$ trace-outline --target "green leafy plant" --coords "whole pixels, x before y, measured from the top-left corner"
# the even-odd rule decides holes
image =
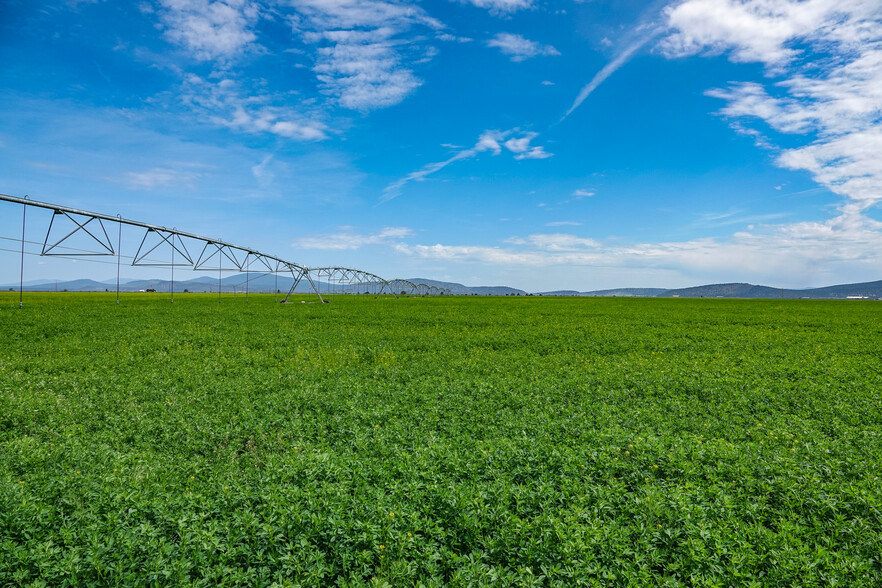
[[[882,306],[869,302],[478,297],[409,298],[340,296],[330,305],[274,304],[272,295],[241,297],[192,294],[172,304],[158,295],[126,294],[117,308],[114,294],[27,295],[21,311],[16,293],[0,293],[0,585],[336,585],[751,586],[816,585],[879,586],[882,582],[882,370]]]

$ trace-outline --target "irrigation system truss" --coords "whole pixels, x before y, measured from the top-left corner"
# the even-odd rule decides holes
[[[40,246],[40,256],[54,256],[70,258],[115,257],[117,269],[117,304],[119,302],[122,232],[123,226],[132,227],[142,232],[136,253],[129,257],[132,266],[172,268],[172,297],[174,292],[174,268],[179,267],[195,271],[217,271],[220,294],[223,272],[237,270],[246,274],[246,296],[250,274],[256,272],[275,275],[291,273],[294,281],[283,301],[287,302],[297,286],[305,279],[323,303],[321,285],[325,284],[326,294],[381,294],[422,296],[448,294],[449,290],[401,279],[387,280],[375,274],[363,270],[336,266],[310,267],[253,249],[217,239],[132,220],[4,194],[0,194],[0,201],[22,204],[21,266],[20,277],[20,308],[22,303],[25,245],[25,233],[28,207],[34,207],[53,211],[45,236]],[[91,244],[91,249],[70,246],[70,242],[75,236]],[[169,259],[161,260],[156,258],[157,251],[170,252]]]

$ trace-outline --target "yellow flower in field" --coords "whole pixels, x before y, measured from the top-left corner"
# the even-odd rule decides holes
[[[380,550],[384,550],[385,549],[385,545],[380,544],[382,545],[379,546]]]
[[[625,453],[626,456],[629,456],[630,455],[630,451],[626,450]]]
[[[395,514],[394,512],[389,512],[389,515],[387,515],[391,518],[394,518]]]
[[[409,538],[413,536],[412,535],[409,531],[407,534],[407,535]]]

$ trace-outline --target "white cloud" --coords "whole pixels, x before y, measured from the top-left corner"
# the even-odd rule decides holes
[[[473,5],[479,8],[487,9],[494,14],[505,14],[515,12],[519,10],[532,8],[533,3],[532,0],[462,0],[462,1]]]
[[[436,39],[447,42],[468,43],[473,41],[473,38],[463,37],[458,37],[454,35],[447,33],[436,33]]]
[[[630,269],[638,273],[659,270],[669,270],[696,281],[762,281],[770,285],[801,287],[829,283],[844,276],[877,275],[882,269],[878,252],[882,246],[881,224],[860,215],[844,214],[823,223],[808,222],[785,225],[768,225],[737,233],[726,239],[705,238],[687,241],[620,245],[601,243],[591,239],[565,234],[536,234],[507,240],[505,247],[461,245],[411,245],[400,243],[395,246],[398,252],[416,258],[488,266],[565,267],[570,269],[580,267]],[[806,285],[807,275],[813,281]]]
[[[541,44],[527,39],[517,34],[500,33],[486,42],[487,46],[497,48],[504,54],[510,56],[511,61],[517,62],[538,56],[557,56],[561,54],[553,46]]]
[[[412,229],[405,227],[386,227],[373,234],[360,234],[355,232],[349,227],[341,227],[341,231],[336,233],[305,237],[295,240],[291,246],[302,249],[327,250],[354,250],[365,246],[387,244],[395,242],[413,235]]]
[[[873,0],[853,0],[845,2],[838,0],[687,0],[665,9],[665,16],[673,31],[659,46],[669,56],[730,53],[731,60],[739,62],[760,62],[773,69],[789,63],[802,52],[794,46],[798,41],[814,41],[823,38],[839,43],[853,44],[861,41],[866,32],[861,21],[878,17],[879,3]]]
[[[527,133],[520,137],[512,138],[508,140],[504,143],[505,148],[513,153],[516,160],[529,159],[544,159],[553,156],[553,154],[546,152],[542,146],[530,146],[530,142],[539,134],[531,131],[531,133]]]
[[[515,157],[516,160],[531,159],[544,159],[552,157],[554,154],[544,150],[544,147],[540,146],[535,146],[523,152],[516,154]]]
[[[882,200],[882,136],[882,129],[878,125],[863,132],[855,132],[825,140],[820,140],[805,147],[784,151],[778,159],[779,164],[789,169],[809,171],[817,182],[827,187],[833,192],[851,199],[852,203],[862,209],[878,203]]]
[[[267,155],[261,162],[261,163],[251,167],[251,171],[261,188],[265,188],[269,186],[273,183],[275,176],[272,170],[269,166],[273,159],[273,155]]]
[[[561,201],[557,202],[557,205],[565,205],[575,201],[579,201],[594,196],[596,192],[583,189],[577,189],[572,193],[571,197]]]
[[[230,79],[224,79],[217,83],[213,83],[191,74],[184,83],[182,98],[202,119],[217,125],[248,133],[268,133],[299,141],[315,141],[327,138],[326,126],[313,118],[301,114],[286,106],[278,106],[273,103],[283,101],[267,94],[243,96],[238,83]]]
[[[581,226],[583,223],[572,221],[556,221],[545,223],[545,226],[550,227],[573,226]]]
[[[185,48],[196,58],[200,60],[231,59],[244,51],[258,38],[252,29],[259,17],[258,4],[249,0],[161,0],[160,18],[165,27],[165,34],[173,42]]]
[[[422,82],[411,69],[414,64],[431,59],[434,52],[417,32],[417,28],[441,31],[444,27],[440,22],[430,17],[416,4],[370,0],[294,0],[290,3],[298,12],[290,20],[292,28],[307,45],[314,47],[314,70],[324,92],[333,97],[342,107],[364,111],[393,105],[400,102],[420,86]]]
[[[203,175],[194,171],[160,167],[150,169],[140,172],[127,172],[120,178],[113,180],[123,184],[130,189],[137,190],[151,190],[158,187],[175,186],[183,185],[190,189],[194,189],[195,181]]]
[[[659,44],[667,56],[727,53],[731,61],[763,63],[774,83],[732,83],[728,88],[710,90],[708,95],[727,101],[719,113],[730,118],[736,131],[754,136],[758,145],[779,151],[777,163],[784,168],[809,171],[817,182],[847,199],[840,209],[848,215],[882,201],[882,119],[882,3],[869,0],[838,1],[830,0],[688,0],[665,10],[672,33]],[[777,132],[806,136],[807,144],[780,151],[762,131],[744,125],[751,120],[760,120]]]
[[[523,133],[518,136],[516,130],[503,131],[495,130],[486,130],[481,134],[473,147],[466,149],[462,149],[446,160],[429,164],[387,185],[381,198],[381,202],[391,200],[400,194],[402,188],[408,183],[414,181],[422,181],[427,177],[441,170],[455,162],[472,158],[483,152],[490,152],[494,155],[499,155],[504,148],[514,154],[515,159],[545,159],[554,155],[546,152],[542,146],[530,146],[530,142],[536,137],[538,133]]]
[[[554,82],[547,80],[543,80],[541,83],[541,85],[546,86],[554,86],[555,84]]]
[[[537,234],[532,234],[524,238],[514,237],[505,241],[508,243],[518,245],[528,245],[540,250],[555,252],[558,251],[575,251],[586,248],[596,248],[600,243],[595,240],[565,233],[557,233],[545,234],[539,233]]]
[[[408,69],[401,67],[400,58],[391,43],[371,43],[369,44],[339,44],[328,47],[323,47],[318,50],[318,60],[314,69],[326,92],[336,96],[341,106],[351,109],[364,110],[389,106],[399,103],[409,94],[421,85],[421,81]]]

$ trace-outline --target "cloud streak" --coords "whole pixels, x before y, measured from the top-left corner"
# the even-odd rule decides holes
[[[511,152],[516,160],[531,159],[544,159],[554,156],[541,146],[532,146],[530,142],[539,135],[533,132],[521,133],[515,130],[504,131],[494,130],[487,130],[481,134],[474,146],[459,151],[446,160],[429,164],[387,185],[380,199],[380,203],[388,201],[398,196],[405,185],[411,182],[422,181],[433,174],[456,162],[473,158],[482,153],[489,152],[494,155],[498,155],[505,150]]]
[[[562,117],[561,122],[567,118],[607,79],[616,71],[626,64],[640,48],[656,37],[658,33],[654,31],[645,35],[630,45],[602,68],[581,90],[571,106]]]
[[[113,180],[120,182],[130,189],[135,190],[152,190],[159,187],[178,186],[183,186],[193,190],[197,181],[203,174],[193,171],[162,167],[156,167],[151,169],[139,172],[127,172],[120,178]]]
[[[324,250],[340,251],[345,250],[355,250],[367,246],[389,244],[414,235],[413,229],[405,227],[385,227],[373,234],[363,234],[357,233],[350,227],[340,227],[340,231],[335,233],[316,235],[300,238],[293,242],[292,246],[299,249]]]

